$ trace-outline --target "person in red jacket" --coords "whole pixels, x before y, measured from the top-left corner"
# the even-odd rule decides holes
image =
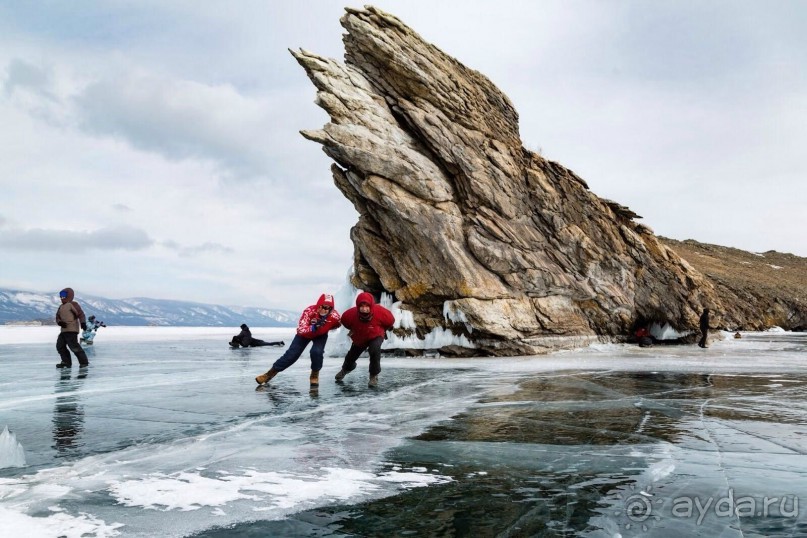
[[[318,387],[319,372],[322,367],[324,356],[324,350],[329,331],[336,329],[340,326],[340,315],[334,308],[334,300],[331,294],[322,294],[316,304],[308,307],[304,310],[298,322],[297,332],[288,349],[273,365],[269,371],[255,378],[256,382],[261,386],[297,361],[309,343],[313,344],[310,352],[311,364],[310,383],[312,387]]]
[[[363,351],[368,350],[370,358],[369,371],[369,386],[373,387],[377,386],[380,370],[380,352],[383,341],[386,337],[386,331],[391,330],[396,320],[392,313],[384,307],[375,303],[373,296],[367,292],[362,292],[357,297],[355,307],[350,308],[343,313],[341,320],[342,325],[348,329],[352,344],[346,355],[341,369],[336,375],[336,380],[340,381],[350,372],[356,368],[356,362]]]

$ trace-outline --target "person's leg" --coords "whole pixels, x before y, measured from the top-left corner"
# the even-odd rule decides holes
[[[68,366],[72,366],[72,358],[68,349],[67,344],[65,338],[65,333],[61,331],[58,337],[57,336],[56,348],[59,355],[61,359],[61,364]]]
[[[356,344],[352,344],[343,361],[342,369],[346,374],[352,371],[356,368],[356,364],[359,357],[367,348],[367,346],[357,346]]]
[[[708,332],[703,330],[702,335],[702,336],[698,344],[700,347],[705,348],[707,343],[707,338]]]
[[[86,366],[89,364],[88,359],[86,353],[83,349],[78,342],[78,333],[67,332],[69,333],[64,333],[65,339],[67,346],[75,355],[79,362],[79,366]]]
[[[310,352],[311,364],[311,368],[312,372],[319,372],[322,367],[324,359],[324,350],[328,337],[327,333],[312,340],[312,348]]]
[[[271,368],[279,372],[284,370],[296,362],[299,358],[311,340],[305,338],[296,334],[287,350],[280,358],[276,360]]]
[[[311,362],[310,387],[318,387],[319,383],[319,372],[322,368],[324,357],[324,350],[328,335],[326,334],[313,339],[313,345],[310,354]]]
[[[381,370],[380,364],[381,356],[381,347],[383,343],[383,337],[378,337],[369,342],[368,350],[370,358],[369,371],[370,376],[377,376]]]
[[[279,358],[275,362],[269,371],[254,378],[259,385],[263,385],[275,377],[280,372],[286,369],[297,361],[310,341],[296,334],[286,352]]]

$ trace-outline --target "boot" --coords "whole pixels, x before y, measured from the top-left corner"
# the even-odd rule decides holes
[[[340,369],[340,371],[336,374],[335,379],[337,381],[342,381],[347,374],[348,373],[346,370],[342,369]]]
[[[264,374],[260,375],[255,378],[256,382],[260,385],[262,385],[266,383],[270,380],[277,375],[278,371],[272,368]]]
[[[310,380],[310,386],[313,387],[318,387],[319,381],[319,371],[315,371],[313,370],[311,371]]]
[[[369,378],[368,383],[368,387],[377,387],[378,383],[378,375],[371,375]]]

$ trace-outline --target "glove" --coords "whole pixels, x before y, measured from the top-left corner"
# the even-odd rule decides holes
[[[80,325],[82,330],[85,331],[87,330],[87,324],[85,322],[81,322],[81,324]]]
[[[67,323],[62,321],[58,321],[57,323],[60,327],[64,328],[67,327]]]
[[[312,320],[311,325],[311,332],[315,332],[316,331],[324,325],[326,320],[326,319],[321,317],[316,320]]]

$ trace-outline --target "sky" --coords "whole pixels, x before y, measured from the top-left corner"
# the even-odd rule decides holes
[[[322,127],[329,119],[314,103],[315,89],[287,50],[300,48],[342,60],[340,17],[345,6],[362,7],[342,1],[112,1],[65,1],[0,2],[0,287],[55,292],[68,285],[81,293],[115,298],[144,297],[298,310],[343,286],[353,260],[349,231],[359,216],[333,184],[329,160],[317,144],[304,140],[298,131]],[[631,207],[659,235],[763,252],[771,249],[807,257],[807,31],[807,2],[731,2],[386,0],[372,4],[399,17],[429,42],[491,79],[516,105],[524,146],[577,172],[595,194]]]

